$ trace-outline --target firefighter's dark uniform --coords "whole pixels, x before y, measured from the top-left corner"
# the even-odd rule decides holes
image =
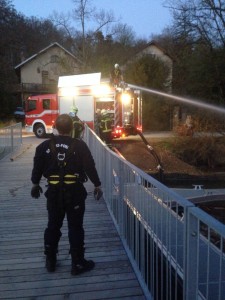
[[[110,82],[112,86],[119,86],[121,81],[123,80],[123,78],[122,73],[120,69],[116,69],[116,68],[112,70],[110,74]]]
[[[82,121],[80,120],[78,116],[76,116],[72,118],[73,120],[73,126],[72,137],[75,138],[81,138],[81,136],[84,130],[84,125]]]
[[[106,114],[101,117],[99,130],[100,132],[100,137],[106,144],[110,144],[112,140],[112,119],[109,114]]]
[[[47,140],[37,146],[34,158],[34,165],[31,179],[33,184],[39,184],[42,175],[47,178],[49,183],[45,195],[47,199],[48,223],[44,233],[45,255],[47,251],[57,251],[58,245],[61,235],[61,229],[65,215],[67,215],[68,227],[68,234],[71,251],[75,250],[82,258],[84,255],[84,238],[83,219],[85,208],[85,200],[87,193],[83,184],[85,172],[95,187],[102,185],[96,170],[94,161],[90,151],[85,142],[77,139],[73,139],[69,136],[64,136],[60,135],[55,137],[54,138],[54,144],[57,153],[53,152],[51,139]],[[66,157],[66,152],[70,150],[69,145],[73,149],[72,153],[67,157],[67,161],[63,171],[64,175],[61,179],[62,175],[56,158],[56,153],[61,160]]]

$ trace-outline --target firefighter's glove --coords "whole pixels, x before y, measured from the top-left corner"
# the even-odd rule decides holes
[[[39,198],[41,193],[43,193],[43,191],[41,187],[42,186],[40,186],[36,184],[35,186],[34,184],[31,190],[31,194],[32,198],[38,199]]]
[[[94,196],[95,200],[100,200],[100,199],[103,195],[103,193],[101,187],[95,187],[94,192]]]

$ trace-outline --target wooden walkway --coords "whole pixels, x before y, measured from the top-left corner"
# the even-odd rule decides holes
[[[62,231],[63,235],[60,241],[57,269],[55,273],[48,273],[44,267],[45,259],[43,252],[43,234],[47,220],[45,197],[43,195],[37,200],[30,197],[31,184],[30,179],[33,157],[36,145],[41,141],[35,138],[22,139],[24,152],[12,161],[7,157],[0,161],[0,174],[1,178],[0,185],[0,299],[46,299],[50,300],[67,299],[85,300],[92,299],[145,299],[144,295],[126,254],[104,201],[96,202],[92,195],[92,184],[88,182],[87,187],[89,195],[86,201],[85,228],[85,233],[86,258],[95,260],[96,266],[92,271],[76,276],[70,276],[71,259],[68,253],[69,249],[67,234],[66,219]],[[44,189],[44,180],[41,185]]]

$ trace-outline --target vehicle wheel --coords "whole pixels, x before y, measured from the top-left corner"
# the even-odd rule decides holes
[[[34,128],[34,132],[36,136],[36,137],[40,138],[44,138],[46,135],[45,129],[43,125],[41,124],[37,124]]]

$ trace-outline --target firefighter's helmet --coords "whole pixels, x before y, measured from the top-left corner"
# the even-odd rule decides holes
[[[110,115],[110,111],[105,109],[102,109],[101,111],[101,115],[104,117],[109,117]]]
[[[70,118],[71,117],[75,117],[76,116],[78,112],[78,108],[76,107],[72,107],[71,111],[69,113]]]

